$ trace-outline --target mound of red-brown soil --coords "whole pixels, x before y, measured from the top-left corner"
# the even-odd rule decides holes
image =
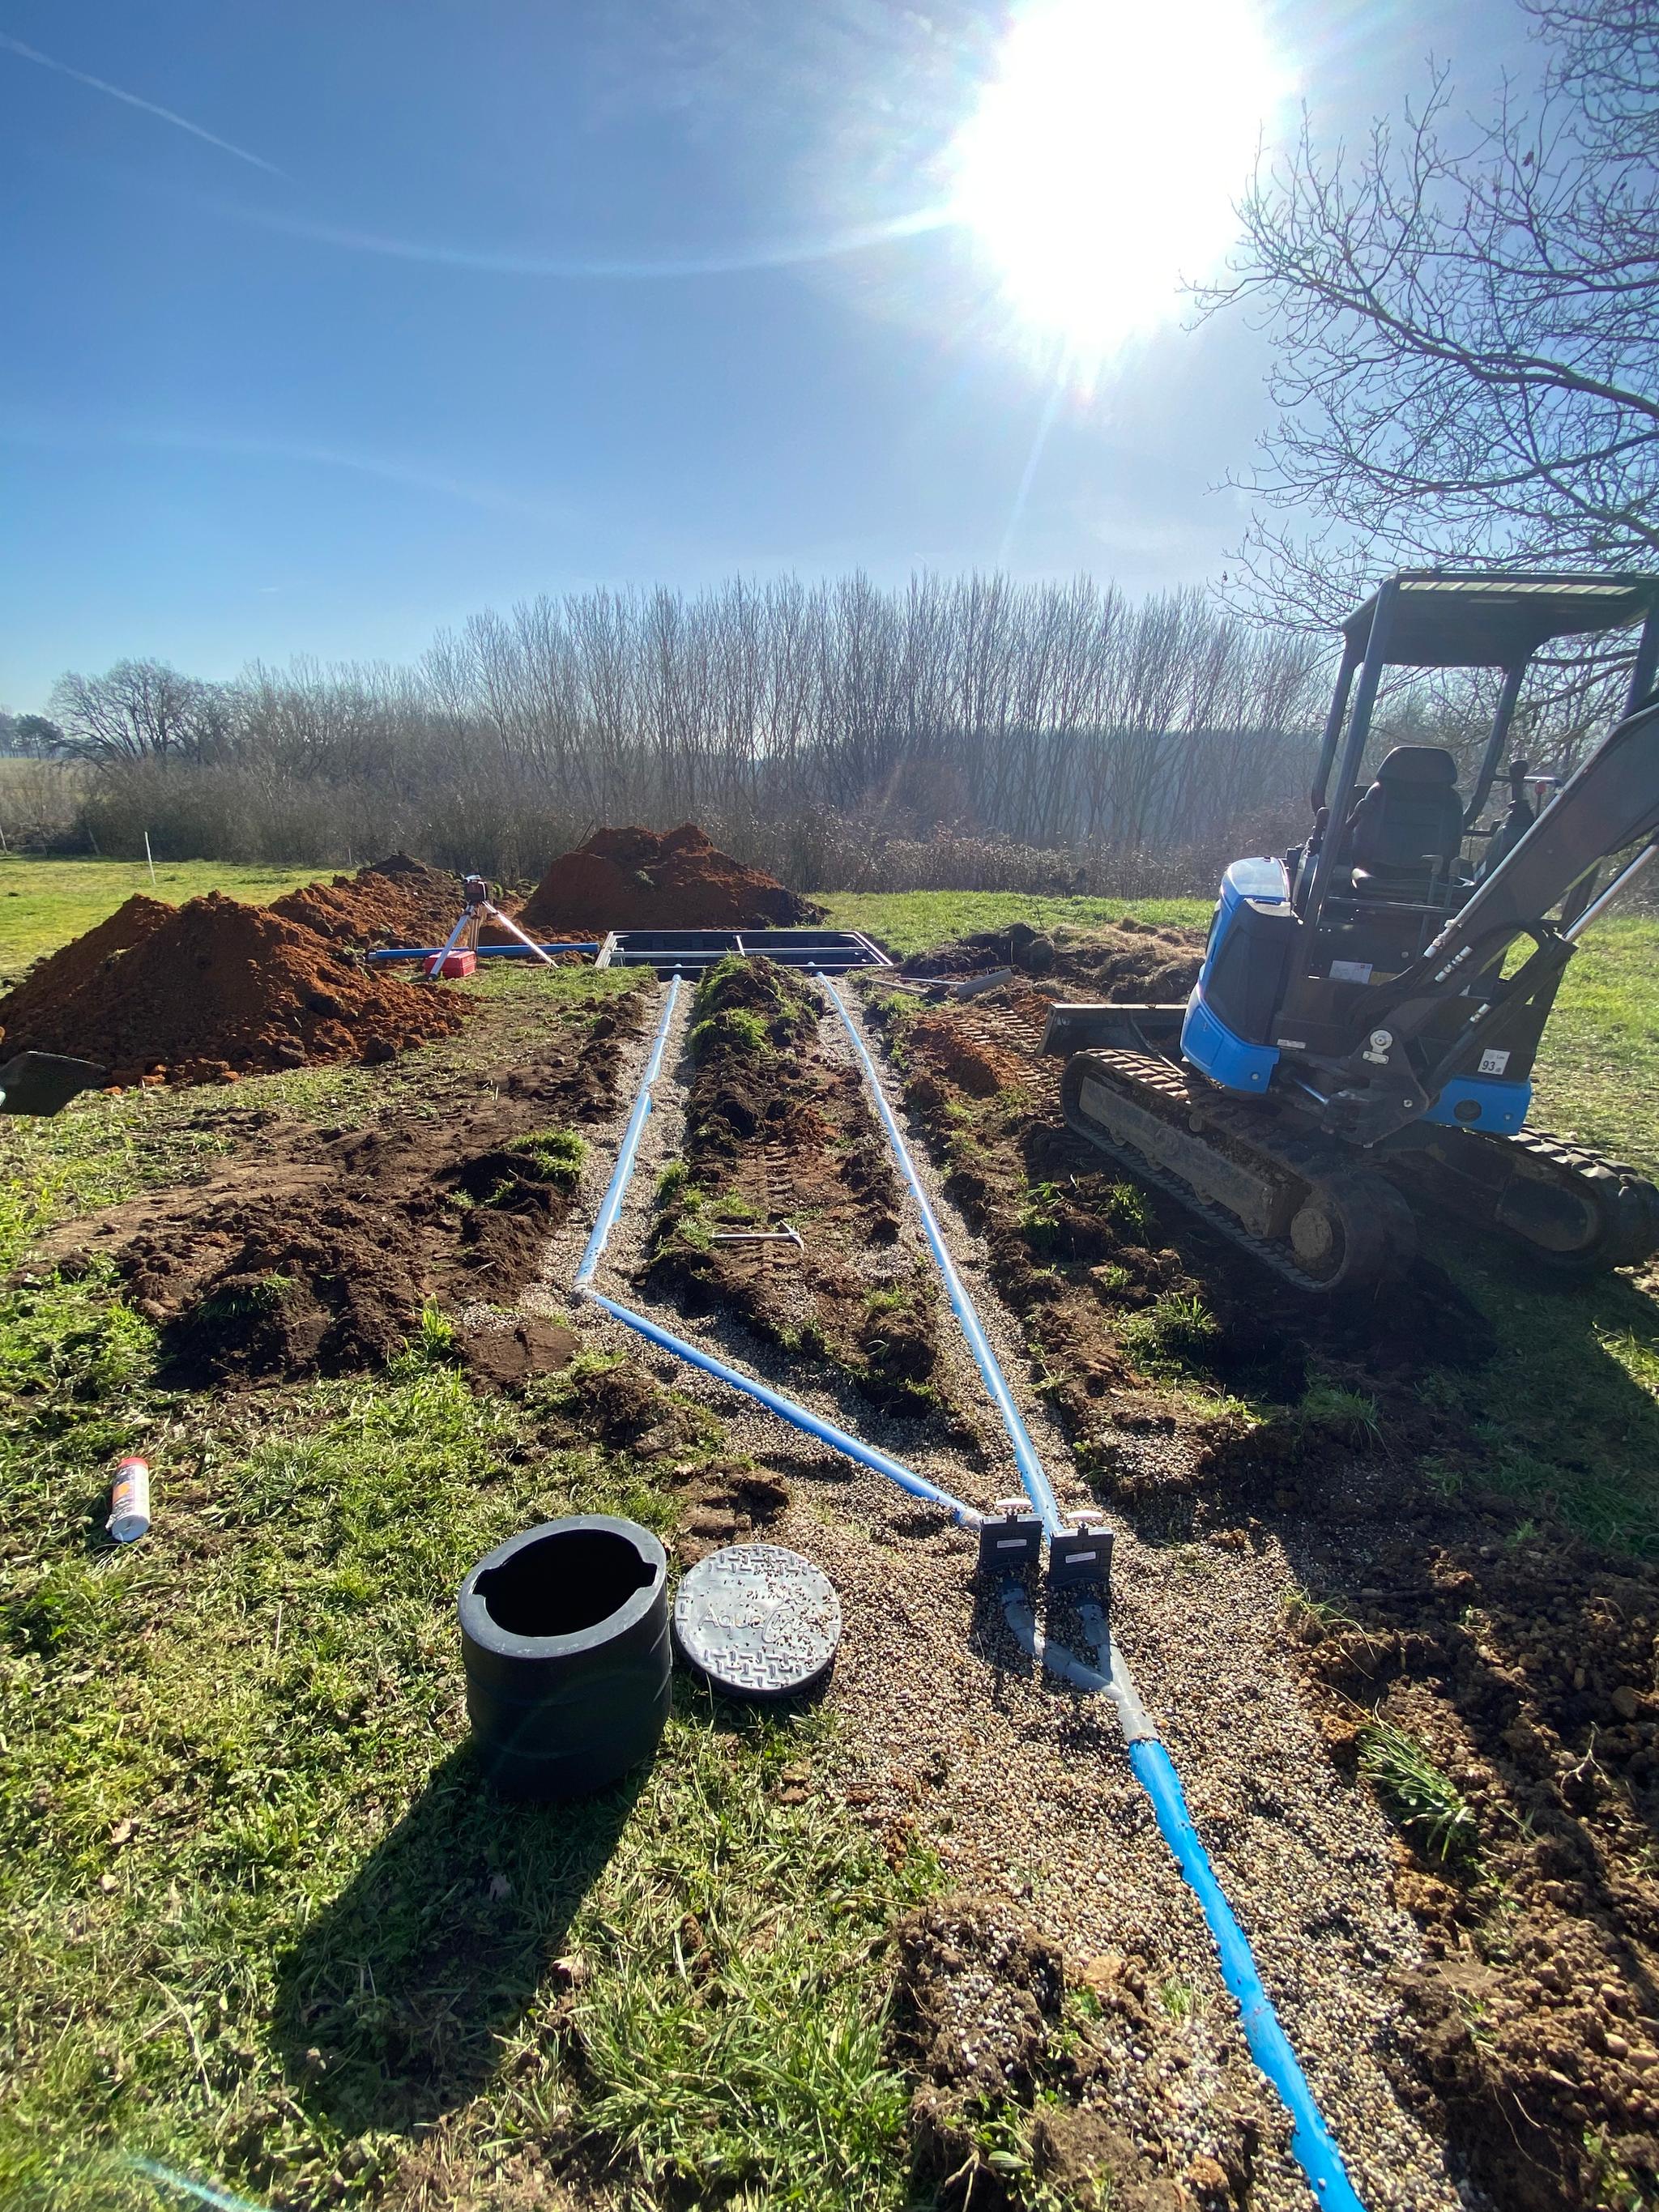
[[[102,926],[41,964],[0,1006],[6,1052],[35,1049],[70,1054],[103,1063],[113,1085],[162,1079],[191,1082],[350,1059],[385,1060],[407,1047],[452,1034],[467,1016],[466,1004],[449,993],[357,969],[338,957],[315,932],[275,914],[212,892],[175,910],[141,896],[130,901]]]
[[[447,937],[462,911],[462,886],[458,876],[399,853],[349,874],[302,885],[273,902],[269,911],[335,942],[360,947],[440,945]]]
[[[700,830],[688,823],[663,834],[636,827],[598,830],[580,848],[554,860],[517,919],[532,934],[629,928],[705,928],[809,925],[821,917],[819,909],[767,876],[720,852]]]
[[[354,873],[301,886],[274,902],[270,910],[337,943],[368,949],[386,946],[434,947],[447,941],[462,912],[463,889],[460,877],[399,853],[368,866]],[[503,945],[517,941],[495,921],[481,924],[478,942]],[[493,902],[504,915],[515,918],[523,902],[504,896]]]
[[[171,920],[178,911],[168,903],[143,895],[135,895],[94,927],[36,963],[9,993],[0,998],[0,1037],[3,1037],[7,1057],[27,1048],[55,1050],[82,1057],[90,1056],[67,1036],[61,1017],[64,1004],[100,979],[110,982],[120,958]],[[66,1041],[46,1043],[46,1035]]]

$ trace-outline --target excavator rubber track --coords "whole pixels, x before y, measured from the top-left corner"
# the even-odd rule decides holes
[[[1558,1273],[1581,1277],[1644,1265],[1659,1251],[1659,1188],[1637,1169],[1537,1130],[1502,1137],[1462,1128],[1425,1130],[1421,1143],[1389,1156],[1389,1172],[1400,1188],[1516,1243],[1545,1266]]]
[[[1077,1053],[1066,1062],[1060,1100],[1068,1125],[1148,1186],[1164,1192],[1298,1289],[1321,1295],[1359,1289],[1401,1273],[1416,1254],[1416,1227],[1409,1205],[1383,1173],[1334,1141],[1237,1105],[1161,1055],[1109,1048]]]

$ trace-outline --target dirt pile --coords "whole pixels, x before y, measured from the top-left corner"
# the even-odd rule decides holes
[[[369,865],[354,873],[302,885],[273,902],[269,911],[337,943],[359,947],[440,945],[447,938],[462,909],[462,890],[459,878],[400,853]]]
[[[27,1048],[60,1051],[76,1056],[89,1056],[63,1026],[61,1010],[82,991],[113,976],[118,961],[175,916],[177,910],[167,902],[136,894],[96,927],[34,963],[19,983],[0,1000],[0,1032],[6,1056]],[[45,1042],[46,1035],[63,1041]]]
[[[818,920],[820,910],[767,876],[720,853],[694,823],[661,833],[636,827],[599,830],[583,845],[554,861],[517,918],[532,934],[626,928],[704,928],[808,925]]]
[[[70,1054],[103,1063],[113,1085],[161,1079],[193,1082],[349,1059],[386,1060],[407,1047],[452,1034],[466,1017],[467,1006],[454,996],[380,975],[367,975],[338,957],[314,932],[270,912],[211,892],[176,909],[143,897],[132,899],[106,923],[37,968],[0,1006],[5,1048]]]
[[[641,997],[629,991],[599,1010],[568,1009],[540,1052],[498,1070],[486,1088],[434,1119],[426,1099],[345,1133],[297,1129],[258,1109],[239,1118],[247,1151],[201,1183],[151,1194],[59,1231],[46,1245],[48,1260],[71,1268],[94,1253],[112,1261],[138,1310],[161,1327],[171,1375],[186,1383],[343,1372],[384,1361],[420,1332],[428,1304],[451,1314],[478,1302],[509,1300],[538,1272],[550,1233],[570,1210],[584,1150],[568,1124],[602,1117],[615,1107],[621,1044],[641,1026]],[[513,1388],[569,1357],[568,1331],[522,1322],[502,1331],[463,1328],[453,1338],[453,1350],[484,1387]]]
[[[1007,966],[1067,991],[1084,990],[1091,997],[1118,1002],[1173,1003],[1185,1000],[1195,981],[1203,951],[1205,933],[1191,928],[1152,925],[1127,915],[1121,923],[1103,925],[1086,932],[1067,929],[1052,935],[1021,922],[1002,930],[976,933],[903,963],[903,972],[918,977],[951,979]]]

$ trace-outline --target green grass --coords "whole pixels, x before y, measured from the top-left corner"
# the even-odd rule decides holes
[[[525,1156],[546,1179],[571,1186],[579,1181],[587,1152],[586,1142],[578,1133],[567,1129],[552,1129],[529,1133],[510,1141],[507,1150]]]
[[[1109,897],[1032,896],[1016,892],[832,893],[820,896],[830,927],[860,930],[873,936],[902,957],[974,932],[1003,929],[1018,920],[1048,929],[1066,927],[1087,928],[1121,921],[1127,915],[1146,923],[1202,928],[1207,927],[1214,901],[1203,897],[1131,901]]]
[[[756,1056],[769,1050],[767,1024],[760,1014],[750,1008],[730,1007],[696,1022],[688,1034],[687,1047],[691,1057],[699,1060],[720,1047],[740,1055]]]
[[[1152,1374],[1185,1375],[1193,1358],[1201,1356],[1218,1334],[1219,1324],[1197,1296],[1164,1291],[1148,1308],[1129,1314],[1120,1325],[1118,1334],[1126,1351]]]
[[[1444,1464],[1434,1472],[1437,1485],[1453,1495],[1468,1475],[1615,1550],[1659,1559],[1659,1306],[1650,1289],[1620,1275],[1556,1284],[1524,1270],[1508,1271],[1466,1240],[1428,1239],[1429,1252],[1492,1323],[1498,1341],[1492,1359],[1470,1370],[1443,1370],[1432,1376],[1438,1395],[1468,1423],[1481,1449],[1479,1462]]]
[[[1472,1860],[1479,1850],[1479,1830],[1470,1807],[1453,1782],[1435,1763],[1424,1745],[1410,1733],[1391,1723],[1378,1720],[1367,1724],[1361,1732],[1359,1765],[1395,1819],[1423,1852],[1443,1863]]]
[[[289,2209],[509,2190],[552,2199],[558,2167],[598,2166],[642,2200],[895,2208],[905,2199],[904,2082],[884,2051],[884,1931],[939,1876],[924,1850],[890,1857],[840,1796],[836,1729],[825,1712],[757,1721],[682,1687],[660,1758],[650,1772],[579,1808],[506,1808],[488,1793],[469,1751],[453,1605],[465,1568],[505,1534],[565,1510],[617,1510],[666,1533],[679,1510],[649,1465],[591,1442],[581,1364],[518,1399],[475,1398],[454,1361],[453,1325],[434,1307],[385,1374],[222,1398],[160,1387],[155,1334],[104,1267],[76,1280],[15,1279],[0,1291],[0,1469],[8,1536],[0,1621],[0,1964],[15,2025],[0,2069],[0,2203],[84,2212],[175,2202],[166,2172]],[[462,1036],[382,1069],[307,1069],[219,1090],[89,1099],[51,1122],[0,1122],[0,1266],[15,1261],[45,1220],[198,1172],[225,1149],[218,1117],[251,1104],[344,1121],[422,1100],[587,1010],[636,977],[514,970],[465,985],[487,1010]],[[101,1532],[113,1462],[137,1449],[154,1462],[154,1534],[122,1553]],[[683,1400],[677,1466],[725,1449],[719,1423]],[[525,1141],[538,1169],[575,1174],[581,1140],[545,1131]]]
[[[0,856],[0,983],[15,977],[33,961],[96,925],[139,890],[174,903],[216,889],[255,903],[269,902],[296,885],[333,872],[312,866],[258,866],[203,861],[156,863],[154,885],[145,864],[94,860],[43,860]]]
[[[1535,1080],[1534,1121],[1553,1133],[1594,1145],[1651,1173],[1659,1174],[1659,919],[1645,915],[1614,916],[1590,928],[1568,969],[1546,1034]]]
[[[156,2203],[136,2160],[295,2209],[368,2200],[410,2159],[441,2157],[461,2181],[565,2156],[615,2161],[647,2187],[744,2204],[897,2206],[906,2088],[884,2057],[879,1938],[936,1875],[924,1852],[890,1863],[838,1796],[831,1720],[735,1717],[684,1686],[657,1765],[576,1808],[503,1806],[487,1791],[466,1747],[453,1594],[469,1563],[508,1533],[563,1510],[617,1510],[665,1529],[675,1510],[642,1467],[583,1440],[576,1375],[520,1403],[473,1397],[429,1330],[381,1377],[288,1390],[234,1409],[155,1387],[153,1331],[99,1277],[0,1297],[0,1419],[9,1569],[0,1629],[0,1946],[12,2025],[0,2082],[0,2202],[76,2212]],[[112,1458],[142,1446],[155,1461],[154,1534],[118,1553],[100,1533]],[[690,1410],[704,1449],[717,1448],[717,1425]],[[812,1786],[780,1793],[783,1769]]]

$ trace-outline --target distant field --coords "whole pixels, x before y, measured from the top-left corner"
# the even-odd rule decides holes
[[[325,868],[203,861],[156,864],[154,884],[144,864],[91,859],[55,860],[0,857],[0,985],[12,980],[33,961],[100,922],[137,890],[175,902],[216,889],[256,903],[268,902],[295,885],[333,872]],[[825,898],[834,926],[868,930],[902,956],[975,930],[1005,927],[1014,920],[1086,927],[1121,920],[1127,912],[1150,922],[1202,925],[1208,920],[1208,902],[1187,899],[1131,902],[1110,898],[1033,898],[1013,893],[927,892],[889,894],[837,893]]]
[[[1085,927],[1121,921],[1127,914],[1148,923],[1206,927],[1213,902],[1206,897],[1129,901],[1117,896],[1037,896],[1006,892],[925,891],[901,893],[834,893],[821,897],[834,927],[864,930],[902,957],[973,932],[1006,927],[1018,919],[1045,927],[1064,925]]]
[[[1607,921],[1590,933],[1569,970],[1538,1073],[1536,1119],[1541,1126],[1610,1149],[1653,1170],[1659,1165],[1659,918],[1638,916]],[[1091,927],[1133,916],[1150,923],[1202,927],[1211,907],[1204,899],[1126,900],[1105,897],[1032,897],[1013,892],[830,893],[823,901],[834,926],[865,929],[902,957],[975,930],[1004,927],[1021,919],[1048,927]],[[0,858],[0,986],[14,979],[30,962],[94,926],[135,891],[153,888],[144,865],[94,860],[47,860]],[[175,902],[215,889],[264,902],[326,869],[202,862],[156,864],[155,894]]]
[[[33,961],[96,925],[137,890],[177,903],[215,888],[256,902],[265,902],[295,885],[329,872],[313,866],[246,866],[207,861],[155,864],[154,885],[145,864],[88,859],[45,860],[9,856],[0,860],[0,985],[11,981]]]

